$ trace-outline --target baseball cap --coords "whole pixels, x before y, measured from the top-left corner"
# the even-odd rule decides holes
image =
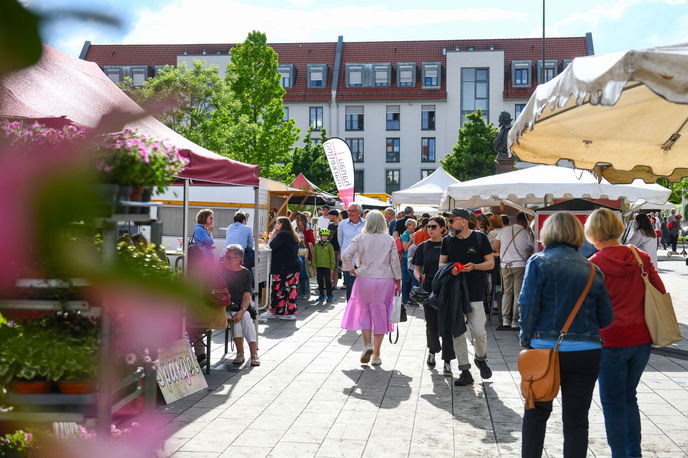
[[[469,210],[468,210],[464,208],[454,208],[449,212],[444,213],[444,216],[448,218],[457,217],[463,218],[469,220],[472,214]]]

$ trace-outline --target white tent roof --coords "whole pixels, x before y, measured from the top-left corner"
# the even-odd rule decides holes
[[[631,207],[631,211],[642,210],[670,210],[676,208],[674,204],[667,202],[663,205],[652,203],[646,203],[639,202]]]
[[[600,184],[591,173],[587,171],[563,167],[541,165],[507,173],[484,177],[452,185],[447,190],[442,200],[441,208],[461,207],[472,208],[487,206],[495,206],[505,201],[511,201],[523,205],[543,205],[546,200],[580,198],[597,199],[624,199],[630,202],[642,200],[653,203],[664,204],[672,191],[657,184],[646,184],[640,180],[628,185],[613,185],[603,180]]]
[[[398,191],[392,193],[392,203],[399,204],[438,205],[440,202],[444,193],[449,186],[460,182],[441,168],[439,168],[431,174],[408,188]]]
[[[390,206],[390,204],[377,199],[372,198],[358,194],[356,194],[355,197],[354,202],[359,204],[363,206],[363,207],[384,209]]]

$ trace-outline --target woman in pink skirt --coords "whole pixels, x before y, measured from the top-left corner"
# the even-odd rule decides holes
[[[401,267],[394,239],[389,234],[389,230],[382,214],[374,210],[366,219],[363,232],[355,237],[341,254],[342,268],[356,278],[342,321],[342,328],[352,331],[361,330],[363,335],[364,349],[360,361],[364,364],[381,365],[380,350],[385,333],[393,331],[393,325],[390,320],[395,294],[400,291]]]

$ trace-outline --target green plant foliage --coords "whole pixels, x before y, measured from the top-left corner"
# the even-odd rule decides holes
[[[291,170],[294,175],[301,173],[313,183],[325,192],[336,193],[337,189],[323,148],[322,143],[327,140],[326,129],[320,130],[320,137],[319,141],[312,141],[311,136],[314,129],[310,126],[304,138],[304,147],[295,147],[292,159]]]
[[[496,170],[495,161],[495,153],[492,148],[492,144],[498,133],[498,129],[491,123],[487,124],[482,117],[481,109],[467,115],[467,119],[459,130],[458,139],[452,150],[444,159],[440,161],[445,171],[461,181],[465,181],[494,174]]]
[[[670,202],[676,204],[682,204],[682,196],[688,195],[688,178],[685,178],[675,183],[670,183],[666,178],[662,178],[657,181],[657,183],[667,188],[671,189],[672,192],[668,200]]]
[[[39,33],[39,16],[25,9],[18,0],[1,0],[0,5],[0,57],[0,76],[32,65],[38,61],[42,54],[42,42]]]
[[[33,433],[23,430],[17,430],[17,431],[0,436],[0,457],[30,457],[35,456],[32,452],[37,446]]]
[[[250,33],[245,41],[232,49],[232,62],[227,66],[226,83],[229,88],[234,103],[227,105],[227,110],[217,110],[212,120],[227,129],[227,146],[233,158],[246,163],[259,165],[261,176],[279,178],[289,175],[288,169],[291,149],[298,138],[298,130],[293,119],[285,121],[283,99],[285,92],[280,83],[280,77],[277,72],[278,60],[277,53],[267,45],[266,34],[255,31]]]

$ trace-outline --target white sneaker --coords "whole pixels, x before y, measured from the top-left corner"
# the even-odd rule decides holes
[[[277,316],[278,319],[292,321],[292,320],[296,320],[296,316],[294,315],[281,315]]]
[[[367,364],[370,360],[371,356],[373,352],[373,347],[371,344],[367,345],[366,345],[361,355],[360,362],[363,364]]]
[[[376,366],[378,366],[382,364],[382,362],[379,356],[373,355],[371,359],[371,365]]]
[[[277,318],[277,316],[269,310],[267,310],[259,315],[258,318],[264,320]]]

